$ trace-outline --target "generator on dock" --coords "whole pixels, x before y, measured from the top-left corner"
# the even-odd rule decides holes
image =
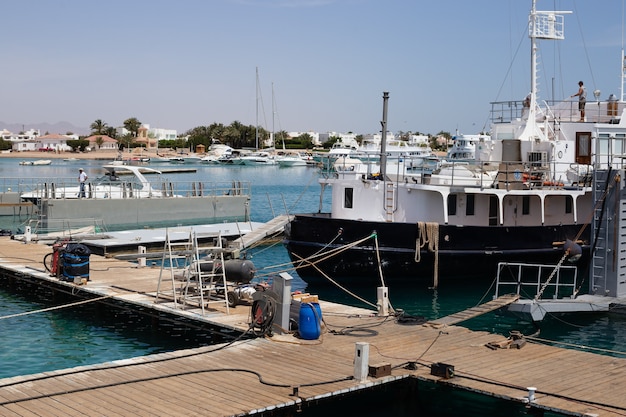
[[[256,269],[252,261],[244,259],[210,260],[201,260],[197,265],[193,263],[185,273],[190,274],[189,279],[193,281],[198,273],[202,274],[204,273],[217,276],[224,273],[226,281],[226,288],[218,282],[216,285],[215,295],[221,296],[226,298],[230,307],[235,307],[240,304],[250,304],[253,300],[253,295],[257,290],[255,284],[250,284],[255,275]]]
[[[59,250],[57,270],[57,274],[60,280],[67,281],[71,281],[78,284],[86,283],[89,279],[90,269],[90,255],[91,253],[87,246],[79,243],[68,243],[65,247]]]

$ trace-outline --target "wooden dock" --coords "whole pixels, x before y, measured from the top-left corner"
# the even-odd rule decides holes
[[[459,323],[484,314],[495,311],[511,304],[519,299],[519,295],[510,294],[506,294],[488,302],[441,318],[429,321],[430,324],[438,327],[455,325]]]
[[[267,238],[283,232],[284,228],[291,220],[293,216],[285,215],[279,215],[268,222],[239,238],[231,242],[231,246],[240,249],[244,249],[253,245],[266,238]]]
[[[485,332],[476,332],[441,321],[437,324],[401,324],[392,317],[378,317],[371,311],[320,301],[326,328],[319,340],[306,341],[289,334],[239,340],[226,344],[122,360],[0,380],[0,415],[13,416],[119,416],[137,415],[162,416],[194,415],[211,416],[256,414],[263,415],[283,415],[358,391],[375,390],[390,382],[429,381],[520,403],[528,402],[528,387],[536,387],[534,399],[526,405],[536,411],[548,410],[568,415],[623,416],[626,412],[626,359],[599,355],[529,342],[517,349],[493,349],[495,343],[505,347],[506,337]],[[249,327],[249,306],[237,306],[227,314],[221,309],[210,309],[203,317],[197,308],[175,309],[169,302],[154,302],[159,272],[158,268],[139,268],[123,261],[91,255],[91,281],[84,285],[60,282],[43,271],[42,259],[49,247],[0,238],[0,279],[7,278],[40,281],[72,290],[77,297],[109,297],[126,304],[147,307],[241,331]],[[380,371],[362,381],[355,379],[355,344],[368,342],[370,367]],[[446,376],[434,371],[444,366],[454,368]]]

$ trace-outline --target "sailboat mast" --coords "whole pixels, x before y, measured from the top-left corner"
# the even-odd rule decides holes
[[[256,67],[256,109],[255,130],[255,146],[258,151],[259,148],[259,140],[258,129],[259,97],[259,78],[258,67]]]
[[[274,84],[273,81],[271,85],[272,87],[272,130],[271,139],[272,147],[275,147],[274,139],[275,135],[275,112],[276,114],[275,107]],[[283,149],[284,147],[284,142],[283,144]]]

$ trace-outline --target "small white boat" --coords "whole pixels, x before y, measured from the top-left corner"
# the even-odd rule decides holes
[[[166,157],[159,156],[155,156],[150,158],[150,163],[166,163],[170,162],[170,158]]]
[[[309,165],[310,161],[313,161],[313,157],[304,153],[296,152],[291,152],[276,158],[276,161],[280,167],[306,166]]]
[[[219,164],[219,161],[217,156],[213,155],[206,155],[200,159],[200,162],[206,164]]]
[[[200,156],[196,155],[183,155],[182,158],[185,164],[186,163],[200,163],[202,158]]]
[[[51,164],[51,160],[42,160],[28,161],[24,160],[19,162],[19,165],[29,166],[40,165],[49,165]]]
[[[274,156],[269,153],[264,151],[256,152],[246,155],[242,156],[241,159],[244,165],[262,166],[265,165],[276,165],[277,162]]]

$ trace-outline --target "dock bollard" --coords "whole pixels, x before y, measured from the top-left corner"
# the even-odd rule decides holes
[[[145,267],[146,265],[146,258],[144,257],[139,257],[138,260],[138,266],[141,267]],[[138,246],[138,253],[141,254],[145,254],[146,252],[146,246]]]
[[[388,287],[377,287],[377,303],[378,315],[384,317],[389,316],[389,306]]]
[[[355,350],[354,367],[354,377],[357,381],[361,382],[365,382],[367,380],[369,369],[369,343],[365,342],[356,342]]]
[[[535,400],[535,393],[537,389],[536,387],[527,387],[528,391],[528,401],[530,402],[534,402]]]
[[[31,228],[30,226],[26,226],[25,228],[24,239],[25,243],[27,243],[31,242],[32,237],[31,232]]]

